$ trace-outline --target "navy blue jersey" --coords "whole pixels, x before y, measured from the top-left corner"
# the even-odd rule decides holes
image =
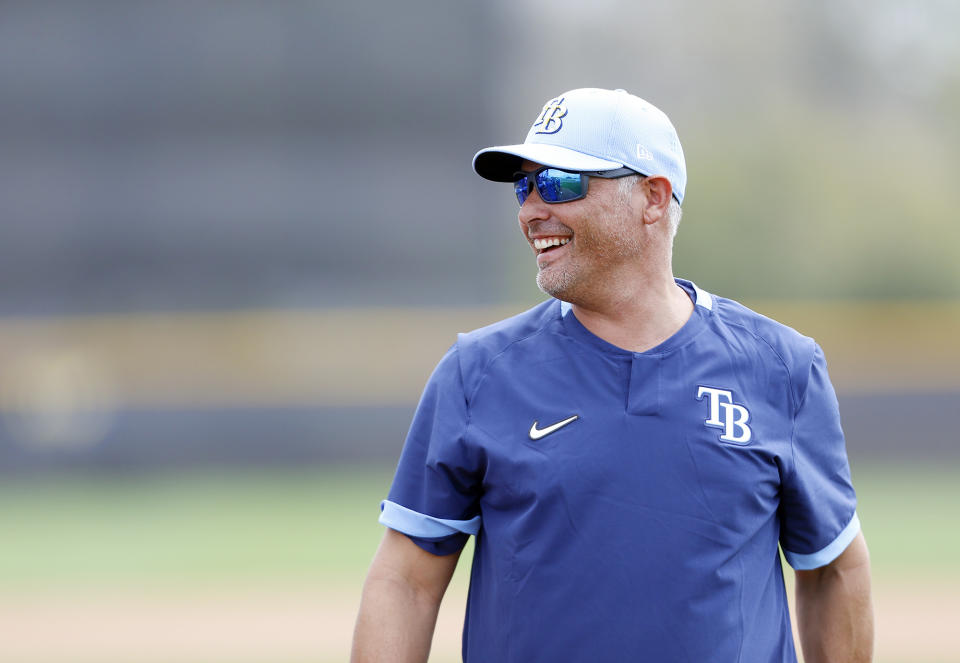
[[[553,299],[509,320],[460,336],[433,373],[417,410],[381,520],[436,555],[459,551],[469,535],[477,535],[462,650],[466,661],[690,661],[796,661],[777,543],[794,569],[810,569],[831,562],[860,531],[837,404],[820,349],[815,342],[732,301],[710,295],[686,281],[677,281],[697,303],[689,320],[674,336],[647,352],[633,353],[609,344],[583,327],[568,305]]]

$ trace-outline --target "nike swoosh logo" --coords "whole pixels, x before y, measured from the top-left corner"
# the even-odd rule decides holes
[[[566,419],[553,424],[542,429],[537,428],[539,421],[534,421],[529,432],[529,436],[531,440],[538,440],[554,432],[578,419],[580,415],[574,415]]]

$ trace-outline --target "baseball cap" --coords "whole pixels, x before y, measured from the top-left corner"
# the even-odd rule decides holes
[[[473,168],[481,177],[498,182],[511,182],[524,160],[569,171],[601,171],[627,167],[644,175],[663,175],[671,182],[674,197],[682,204],[686,182],[686,167],[681,145],[675,129],[666,115],[650,103],[621,89],[582,88],[569,91],[548,101],[534,122],[522,144],[490,147],[479,151],[473,158]]]

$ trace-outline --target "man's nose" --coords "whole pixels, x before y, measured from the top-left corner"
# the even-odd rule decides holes
[[[518,220],[524,227],[532,221],[547,218],[550,214],[549,204],[544,203],[535,186],[519,209]]]

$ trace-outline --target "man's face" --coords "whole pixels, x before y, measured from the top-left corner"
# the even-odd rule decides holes
[[[538,266],[537,285],[545,293],[571,303],[588,306],[595,297],[618,287],[625,274],[623,267],[634,262],[643,255],[642,224],[633,213],[631,193],[621,193],[621,180],[590,178],[586,197],[572,202],[550,204],[543,202],[535,189],[525,201],[518,214],[520,228],[536,256]],[[531,173],[541,164],[525,161],[521,169]],[[637,178],[628,178],[632,185]]]

